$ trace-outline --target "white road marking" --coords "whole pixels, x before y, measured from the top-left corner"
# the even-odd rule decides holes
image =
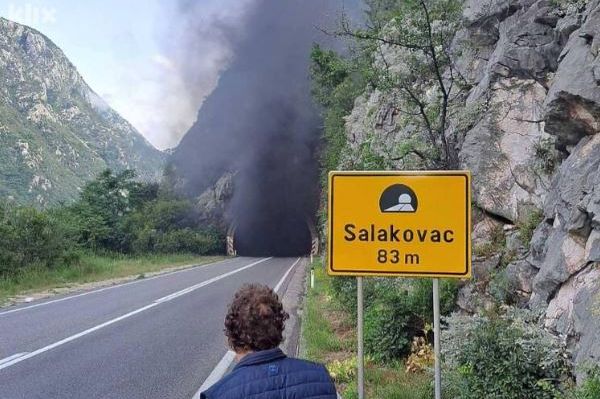
[[[280,294],[279,291],[281,288],[284,282],[287,278],[288,276],[301,259],[302,258],[298,258],[287,271],[285,274],[275,287],[274,290],[276,293]]]
[[[223,357],[209,375],[198,390],[194,395],[192,399],[200,399],[201,393],[208,389],[223,377],[230,367],[235,358],[235,352],[228,350]],[[301,259],[302,258],[298,258],[287,271],[277,284],[273,290],[279,294],[279,291],[284,283],[288,276]]]
[[[200,283],[182,290],[169,295],[159,299],[154,302],[157,304],[170,301],[184,295],[194,291],[200,288],[239,272],[247,269],[256,265],[257,264],[272,258],[267,258],[262,260],[224,274],[218,276]]]
[[[147,278],[131,281],[126,283],[113,285],[95,290],[58,299],[18,308],[2,312],[0,312],[0,317],[9,314],[31,309],[77,298],[113,289],[127,286],[140,283],[147,281],[180,273],[195,270],[209,266],[216,265],[230,260],[232,259],[225,259],[223,260],[201,265],[192,265],[182,266],[184,269],[157,275]]]
[[[207,378],[192,399],[196,399],[200,398],[200,394],[209,388],[221,379],[225,374],[234,360],[236,355],[233,351],[229,350],[223,357]]]
[[[29,353],[27,352],[23,352],[25,353],[19,353],[3,359],[0,359],[0,365],[21,357]]]
[[[169,295],[143,307],[103,323],[79,333],[71,336],[47,346],[0,364],[0,371],[23,361],[34,357],[82,337],[133,316],[160,305],[161,304],[193,291],[201,287],[210,284],[264,262],[273,258],[264,258],[260,260],[243,267],[216,277],[191,287],[193,290],[186,289],[175,293],[178,296]]]

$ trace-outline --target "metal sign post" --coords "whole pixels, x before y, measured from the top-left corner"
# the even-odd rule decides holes
[[[363,277],[358,276],[357,279],[357,301],[358,337],[357,363],[358,365],[358,399],[364,399],[364,338],[363,336],[364,320],[363,286]]]
[[[440,306],[439,283],[439,278],[433,278],[433,299],[434,321],[434,344],[435,366],[434,371],[435,393],[435,399],[441,399],[441,362],[440,353],[441,355],[440,338],[441,329],[440,326]]]

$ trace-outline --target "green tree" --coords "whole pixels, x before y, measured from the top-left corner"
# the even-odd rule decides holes
[[[458,158],[455,135],[449,134],[449,121],[453,103],[464,93],[465,82],[452,61],[451,50],[452,41],[460,25],[462,10],[460,0],[436,0],[378,1],[374,0],[367,3],[370,7],[368,13],[372,23],[365,29],[354,29],[347,18],[343,18],[340,29],[336,34],[375,44],[375,86],[381,90],[393,92],[398,95],[405,109],[400,110],[417,128],[414,133],[416,140],[407,140],[406,145],[423,141],[428,142],[429,150],[425,153],[415,145],[403,152],[417,155],[428,168],[451,169],[458,167]],[[399,65],[392,66],[385,49],[390,48],[396,53],[394,58],[401,60]]]
[[[116,174],[109,170],[104,170],[98,178],[88,183],[83,190],[79,200],[73,207],[73,211],[80,229],[80,239],[84,245],[94,250],[105,249],[111,251],[126,251],[128,247],[127,233],[125,227],[127,216],[143,203],[148,197],[153,195],[154,190],[134,180],[136,175],[134,171],[128,170]]]
[[[365,70],[358,56],[350,60],[344,59],[332,50],[326,50],[316,44],[311,51],[311,72],[313,97],[322,107],[322,112],[324,120],[324,146],[321,153],[321,160],[324,171],[336,169],[339,165],[344,151],[347,145],[347,141],[345,129],[345,117],[351,112],[355,98],[365,89]]]

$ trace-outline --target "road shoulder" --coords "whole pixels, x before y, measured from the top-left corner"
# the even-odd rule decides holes
[[[221,262],[232,258],[221,256],[208,257],[197,262],[181,265],[166,264],[162,269],[149,272],[140,273],[119,277],[82,283],[71,282],[60,286],[39,290],[28,290],[16,295],[10,296],[3,300],[0,299],[0,310],[5,310],[16,305],[20,305],[61,296],[65,296],[82,293],[124,284],[143,279],[147,279],[181,271],[197,267]]]
[[[297,356],[298,352],[300,335],[300,321],[302,305],[305,292],[306,273],[308,265],[308,258],[302,258],[289,281],[283,295],[282,301],[284,308],[290,316],[284,331],[284,341],[281,347],[288,356]]]

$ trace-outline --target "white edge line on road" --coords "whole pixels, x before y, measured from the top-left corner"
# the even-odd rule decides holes
[[[203,392],[219,381],[222,377],[227,371],[234,360],[236,355],[233,351],[229,350],[226,353],[203,383],[197,392],[193,397],[193,399],[199,399],[202,392]]]
[[[287,278],[288,276],[301,259],[302,258],[298,258],[287,271],[285,274],[275,287],[274,290],[276,293],[280,294],[279,291],[281,288],[284,282]]]
[[[5,311],[0,311],[0,317],[5,315],[43,306],[44,306],[77,298],[113,289],[135,284],[143,282],[184,272],[186,272],[209,266],[215,265],[234,259],[233,258],[205,264],[197,265],[183,265],[181,270],[177,270],[142,279],[131,281],[125,283],[112,285],[110,286],[65,297],[36,304],[17,308]]]
[[[228,350],[225,354],[203,383],[192,399],[200,399],[201,393],[208,389],[223,377],[231,365],[235,358],[235,352]],[[301,259],[302,258],[298,258],[287,271],[275,287],[274,291],[278,293],[288,276]]]
[[[25,353],[18,353],[9,357],[2,359],[0,359],[0,365],[1,365],[10,361],[21,357],[29,353],[27,352],[23,352]]]
[[[191,287],[189,287],[194,289],[185,289],[158,300],[150,304],[96,326],[42,348],[1,364],[0,365],[0,371],[23,361],[29,359],[60,346],[123,320],[152,308],[195,290],[242,271],[264,262],[273,258],[264,258],[260,260],[230,272],[221,275]],[[172,295],[179,294],[175,296]]]

